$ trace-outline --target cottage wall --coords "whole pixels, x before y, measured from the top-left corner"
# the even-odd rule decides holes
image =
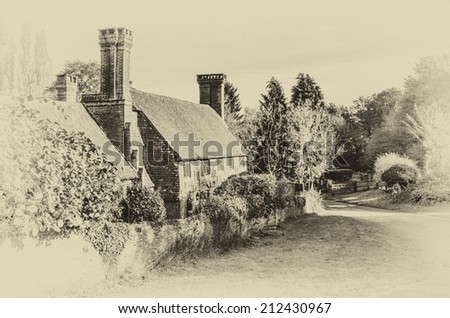
[[[167,214],[169,218],[178,218],[183,216],[180,214],[179,191],[179,168],[177,164],[178,158],[168,143],[143,113],[138,112],[138,124],[144,144],[143,152],[144,164],[151,177],[156,189],[159,190],[161,195],[165,202],[165,206],[167,210]]]
[[[201,193],[212,193],[217,186],[218,186],[230,176],[247,171],[247,166],[246,157],[233,157],[229,158],[215,159],[208,160],[186,161],[182,161],[178,162],[179,170],[180,195],[179,193],[181,215],[184,216],[190,213],[187,210],[187,201],[189,197],[192,201],[193,208],[198,203]],[[204,164],[209,165],[209,169],[201,168]]]

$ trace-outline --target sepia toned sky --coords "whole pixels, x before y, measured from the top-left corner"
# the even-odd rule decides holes
[[[308,73],[315,78],[324,93],[326,101],[349,105],[358,96],[371,94],[390,87],[401,87],[406,76],[412,73],[413,67],[420,57],[450,52],[450,1],[391,0],[387,1],[333,0],[328,1],[314,0],[273,1],[261,0],[229,0],[225,1],[199,0],[156,1],[150,0],[75,0],[53,0],[25,1],[0,0],[1,20],[7,29],[20,35],[21,26],[27,22],[32,28],[45,31],[54,73],[59,72],[67,59],[99,60],[97,29],[108,27],[126,27],[134,31],[134,45],[132,49],[131,79],[136,88],[150,92],[198,102],[196,74],[219,72],[227,74],[230,81],[239,89],[242,106],[256,108],[261,93],[265,92],[266,83],[273,75],[282,82],[288,95],[298,72]]]

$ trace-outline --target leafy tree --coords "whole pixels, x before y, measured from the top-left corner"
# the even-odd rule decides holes
[[[359,110],[356,115],[360,118],[359,124],[361,128],[361,132],[367,137],[371,137],[376,128],[380,128],[385,121],[388,114],[392,114],[392,111],[401,98],[401,91],[395,88],[389,88],[366,98],[362,97],[355,101],[354,102]]]
[[[229,126],[233,126],[241,124],[243,119],[243,116],[239,97],[239,93],[237,92],[237,88],[230,82],[226,80],[224,88],[224,92],[225,120]]]
[[[352,168],[358,170],[371,167],[375,161],[377,156],[385,151],[390,152],[399,150],[404,154],[402,139],[396,138],[402,135],[397,132],[394,133],[391,128],[398,126],[398,123],[394,125],[388,125],[387,123],[398,107],[398,103],[401,98],[401,93],[398,89],[392,88],[375,94],[369,97],[361,97],[354,101],[352,106],[347,112],[342,114],[346,120],[344,128],[339,131],[339,137],[343,143],[345,151],[343,155],[344,159],[349,163]],[[395,149],[389,149],[390,143]],[[386,137],[382,136],[386,133]]]
[[[18,51],[15,45],[16,39],[12,36],[10,32],[7,32],[0,27],[0,40],[2,44],[0,51],[0,91],[6,92],[12,96],[33,96],[38,97],[42,96],[43,90],[51,81],[51,62],[48,54],[45,33],[41,31],[36,32],[34,38],[32,35],[32,28],[28,25],[24,25],[18,42]]]
[[[51,82],[51,62],[47,51],[47,47],[45,33],[42,31],[36,33],[35,43],[34,48],[34,67],[33,72],[34,76],[35,96],[41,96],[43,92],[45,87]]]
[[[362,162],[365,167],[370,168],[379,154],[390,152],[396,152],[403,155],[407,155],[421,164],[426,164],[426,160],[425,156],[426,146],[411,134],[408,126],[405,122],[407,118],[413,121],[419,120],[419,116],[429,108],[436,101],[441,101],[450,98],[448,87],[450,87],[450,58],[446,55],[437,57],[426,57],[421,59],[416,65],[413,74],[407,77],[405,81],[403,96],[397,93],[393,95],[397,101],[395,105],[384,117],[381,121],[383,123],[378,127],[373,127],[372,134],[368,143],[363,157]],[[376,123],[380,122],[379,117],[372,113],[368,113],[366,122],[371,122],[372,120]]]
[[[324,99],[321,89],[317,83],[315,82],[314,78],[307,74],[300,73],[296,78],[297,82],[293,87],[291,91],[291,104],[295,107],[304,106],[308,106],[314,109],[322,108],[325,106]]]
[[[440,56],[432,56],[421,58],[415,66],[413,74],[407,77],[404,84],[405,91],[401,103],[402,109],[398,116],[404,118],[406,113],[410,115],[415,113],[414,104],[419,106],[423,105],[427,106],[435,100],[449,99],[450,95],[450,91],[448,88],[450,85],[450,56],[446,55]]]
[[[341,152],[340,148],[337,148],[336,130],[333,128],[335,117],[327,112],[325,109],[314,109],[310,107],[302,107],[294,110],[291,118],[290,133],[292,144],[295,148],[296,157],[295,174],[297,180],[309,189],[313,189],[315,180],[316,182],[327,169],[333,166],[333,161]]]
[[[450,120],[449,101],[435,101],[429,105],[420,107],[416,106],[414,116],[409,115],[406,122],[409,131],[420,143],[424,150],[424,169],[427,177],[432,181],[440,180],[444,183],[446,189],[450,189],[450,164],[448,159],[450,155],[450,146],[448,141],[450,137],[450,128],[449,124]]]
[[[99,92],[100,88],[100,64],[94,61],[86,62],[78,60],[73,61],[67,61],[63,69],[60,73],[75,76],[78,78],[78,95],[80,96],[83,94],[94,94]],[[47,88],[47,91],[55,97],[56,95],[56,80],[51,86]]]
[[[278,176],[282,176],[286,174],[286,164],[290,155],[289,152],[289,118],[291,114],[291,108],[286,99],[281,83],[273,77],[266,85],[267,93],[261,95],[260,108],[257,117],[257,127],[255,132],[256,144],[257,142],[255,157],[258,172],[269,173]]]
[[[19,83],[20,85],[18,90],[20,95],[28,96],[32,94],[32,88],[34,76],[33,75],[33,68],[34,68],[32,56],[32,50],[31,29],[29,25],[24,25],[22,29],[22,33],[20,38],[20,42],[19,63]]]

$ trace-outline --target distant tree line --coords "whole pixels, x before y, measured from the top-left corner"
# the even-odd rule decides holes
[[[0,91],[14,96],[41,96],[53,77],[52,70],[52,65],[47,50],[46,37],[44,31],[33,31],[30,26],[24,25],[18,40],[4,28],[0,27],[0,41],[2,44],[0,47]]]

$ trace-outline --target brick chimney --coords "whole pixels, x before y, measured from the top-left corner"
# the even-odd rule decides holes
[[[197,81],[199,85],[200,97],[200,104],[207,104],[211,106],[223,119],[224,117],[224,84],[226,80],[226,74],[203,74],[201,75],[197,75]]]
[[[133,40],[132,31],[125,28],[110,28],[99,30],[99,43],[101,50],[101,83],[100,94],[107,95],[109,99],[130,99],[130,54]]]
[[[57,100],[59,101],[72,102],[76,102],[77,100],[77,95],[78,87],[77,78],[74,76],[69,75],[65,74],[59,74],[61,75],[57,75],[56,87],[57,93]]]

